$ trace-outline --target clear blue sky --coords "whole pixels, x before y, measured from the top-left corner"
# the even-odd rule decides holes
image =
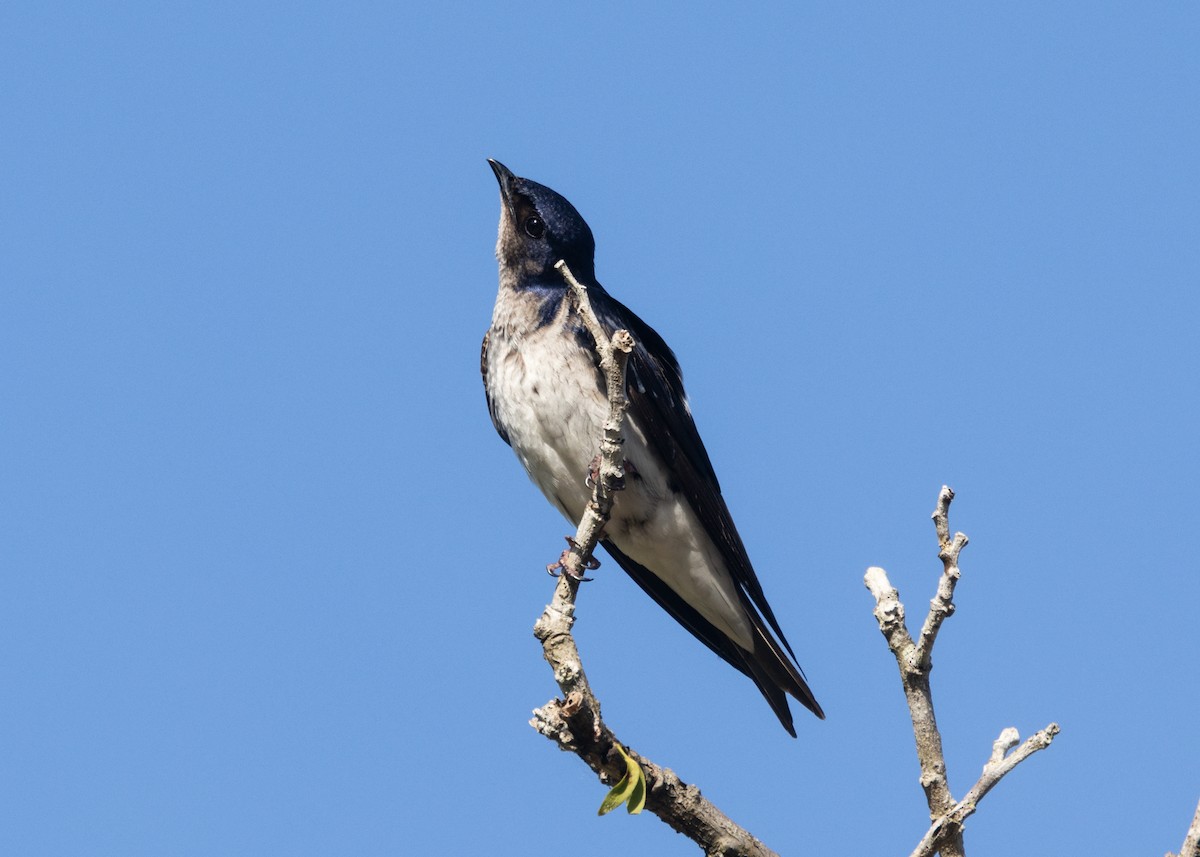
[[[970,854],[1160,854],[1179,845],[1200,793],[1197,523],[1200,240],[1200,14],[1194,4],[853,4],[648,8],[643,4],[223,4],[7,4],[0,12],[0,281],[3,590],[0,611],[0,853],[15,855],[295,855],[695,853],[653,817],[594,816],[604,791],[577,759],[558,752],[525,722],[556,691],[530,630],[553,586],[543,571],[568,531],[492,431],[478,375],[478,347],[494,301],[497,191],[486,157],[562,191],[597,234],[599,279],[667,337],[683,363],[696,415],[744,540],[829,720],[798,716],[799,740],[788,739],[753,686],[680,630],[607,561],[581,599],[578,637],[608,720],[630,745],[675,770],[783,854],[908,854],[926,825],[907,713],[861,575],[882,564],[919,620],[940,572],[929,514],[941,483],[959,491],[951,523],[969,534],[956,614],[938,640],[934,686],[955,793],[965,793],[1003,726],[1027,733],[1058,720],[1063,735],[994,791],[967,829]]]

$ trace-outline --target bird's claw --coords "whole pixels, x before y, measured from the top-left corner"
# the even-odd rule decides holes
[[[626,476],[638,476],[637,471],[632,462],[627,459],[623,461],[620,473],[612,481],[612,490],[623,490],[626,486]],[[598,453],[589,464],[588,474],[585,480],[585,486],[590,489],[594,488],[600,478],[601,457]]]
[[[594,488],[599,478],[600,470],[601,457],[598,453],[591,461],[589,465],[587,477],[585,479],[585,486],[590,489]]]
[[[565,536],[569,548],[563,551],[558,560],[546,566],[547,573],[556,578],[563,574],[579,582],[590,582],[593,578],[586,577],[581,574],[577,574],[569,570],[568,562],[572,552],[579,549],[579,545],[572,536]],[[600,561],[594,556],[589,556],[583,564],[586,570],[594,570],[600,568]]]

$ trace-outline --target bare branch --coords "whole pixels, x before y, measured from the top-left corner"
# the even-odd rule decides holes
[[[948,512],[955,493],[947,486],[943,486],[939,494],[936,508],[932,515],[939,543],[939,557],[943,562],[944,570],[929,612],[922,627],[917,655],[923,669],[929,670],[932,648],[943,621],[954,612],[953,596],[955,586],[960,576],[958,565],[958,556],[969,540],[965,534],[957,531],[951,539],[949,532]]]
[[[564,698],[552,700],[533,712],[532,726],[564,750],[578,755],[599,777],[602,783],[612,786],[625,774],[625,765],[615,747],[618,739],[601,718],[599,704],[589,686],[571,632],[573,604],[567,604],[569,592],[578,588],[578,583],[564,573],[559,580],[554,599],[535,626],[535,636],[542,641],[545,657],[552,667]],[[648,786],[646,808],[672,828],[695,842],[711,857],[775,857],[775,853],[729,818],[703,796],[696,786],[684,783],[672,770],[659,766],[623,742],[619,742],[644,770]]]
[[[569,286],[572,301],[593,338],[606,383],[610,410],[603,426],[598,474],[593,484],[593,498],[586,508],[570,548],[552,568],[561,564],[564,576],[576,580],[576,590],[611,512],[616,492],[624,487],[622,423],[627,409],[625,376],[628,359],[634,348],[633,337],[625,330],[618,330],[609,338],[591,307],[586,288],[573,275],[564,260],[555,265],[563,274]],[[572,605],[574,601],[574,590],[571,595]]]
[[[930,662],[928,651],[922,658],[906,627],[904,607],[882,568],[872,567],[866,572],[865,581],[876,601],[875,616],[899,667],[902,684],[910,712],[921,771],[920,784],[925,792],[931,820],[936,820],[951,811],[955,804],[947,778],[941,738],[936,722],[929,679]],[[963,850],[961,834],[951,834],[942,844],[942,857],[961,857]]]
[[[980,778],[963,799],[957,807],[968,807],[967,814],[973,813],[979,801],[1007,774],[1018,764],[1036,752],[1048,748],[1061,729],[1057,723],[1051,723],[1047,727],[1031,736],[1012,753],[1005,755],[1008,750],[1017,745],[1020,736],[1014,727],[1006,728],[993,746],[993,754],[984,767]]]
[[[1198,804],[1195,814],[1180,851],[1177,856],[1169,853],[1166,857],[1200,857],[1200,804]]]
[[[1016,729],[1011,727],[1005,729],[993,745],[992,755],[984,766],[981,777],[962,800],[955,805],[951,811],[934,822],[910,857],[928,857],[933,854],[939,840],[955,829],[960,835],[964,820],[976,811],[979,801],[1009,772],[1019,763],[1037,751],[1047,748],[1060,730],[1056,722],[1051,724],[1028,739],[1014,752],[1006,756],[1007,752],[1019,743],[1019,735]]]
[[[611,511],[615,495],[623,486],[622,423],[626,412],[625,369],[635,342],[626,330],[617,330],[610,340],[589,304],[586,288],[577,281],[563,261],[557,265],[569,285],[573,303],[594,339],[607,386],[610,411],[604,425],[598,475],[593,484],[593,493],[570,547],[555,566],[563,567],[552,599],[533,629],[563,695],[534,711],[530,724],[564,750],[577,754],[608,786],[616,783],[625,772],[625,764],[615,746],[618,740],[601,718],[600,704],[591,689],[571,632],[579,584]],[[671,770],[659,766],[620,742],[644,770],[648,786],[646,807],[676,831],[695,841],[710,857],[773,857],[774,852],[732,821],[701,795],[699,789],[680,780]]]
[[[1019,742],[1019,735],[1014,728],[1005,729],[993,745],[993,750],[980,778],[962,801],[954,801],[949,787],[941,739],[934,713],[929,677],[932,669],[932,650],[943,621],[954,612],[953,595],[960,573],[958,565],[960,551],[968,544],[968,536],[957,532],[951,537],[948,514],[955,493],[947,486],[942,486],[933,515],[943,572],[917,641],[912,639],[905,623],[904,607],[882,568],[872,567],[866,571],[865,583],[876,602],[874,614],[897,663],[910,712],[921,770],[920,782],[926,794],[932,824],[911,857],[927,857],[937,851],[944,857],[962,857],[964,850],[962,833],[963,821],[976,810],[978,802],[1014,767],[1033,753],[1048,746],[1059,731],[1058,725],[1053,723],[1031,737],[1014,752],[1008,754]]]

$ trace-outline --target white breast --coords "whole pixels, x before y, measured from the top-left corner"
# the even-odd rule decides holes
[[[605,406],[596,393],[593,368],[585,353],[553,324],[515,340],[493,334],[489,344],[487,384],[497,419],[504,427],[513,448],[532,479],[564,515],[578,519],[590,493],[585,484],[590,461],[596,453]]]
[[[569,521],[577,523],[592,492],[585,484],[590,464],[597,453],[608,405],[597,386],[597,375],[591,358],[559,319],[535,330],[526,325],[519,333],[511,328],[512,307],[501,307],[506,295],[501,292],[489,339],[486,382],[492,404],[513,448],[532,480]],[[615,498],[613,514],[605,532],[625,554],[657,575],[701,615],[747,650],[753,650],[753,635],[732,580],[715,545],[711,542],[686,499],[672,490],[655,454],[651,453],[641,427],[632,418],[627,420],[625,454],[638,473]]]

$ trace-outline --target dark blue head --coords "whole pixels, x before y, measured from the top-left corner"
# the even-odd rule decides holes
[[[498,180],[503,204],[496,252],[503,270],[516,276],[518,284],[534,279],[562,279],[553,266],[560,260],[565,260],[575,276],[585,282],[594,281],[594,239],[590,228],[571,203],[552,189],[514,174],[498,161],[488,160]]]

